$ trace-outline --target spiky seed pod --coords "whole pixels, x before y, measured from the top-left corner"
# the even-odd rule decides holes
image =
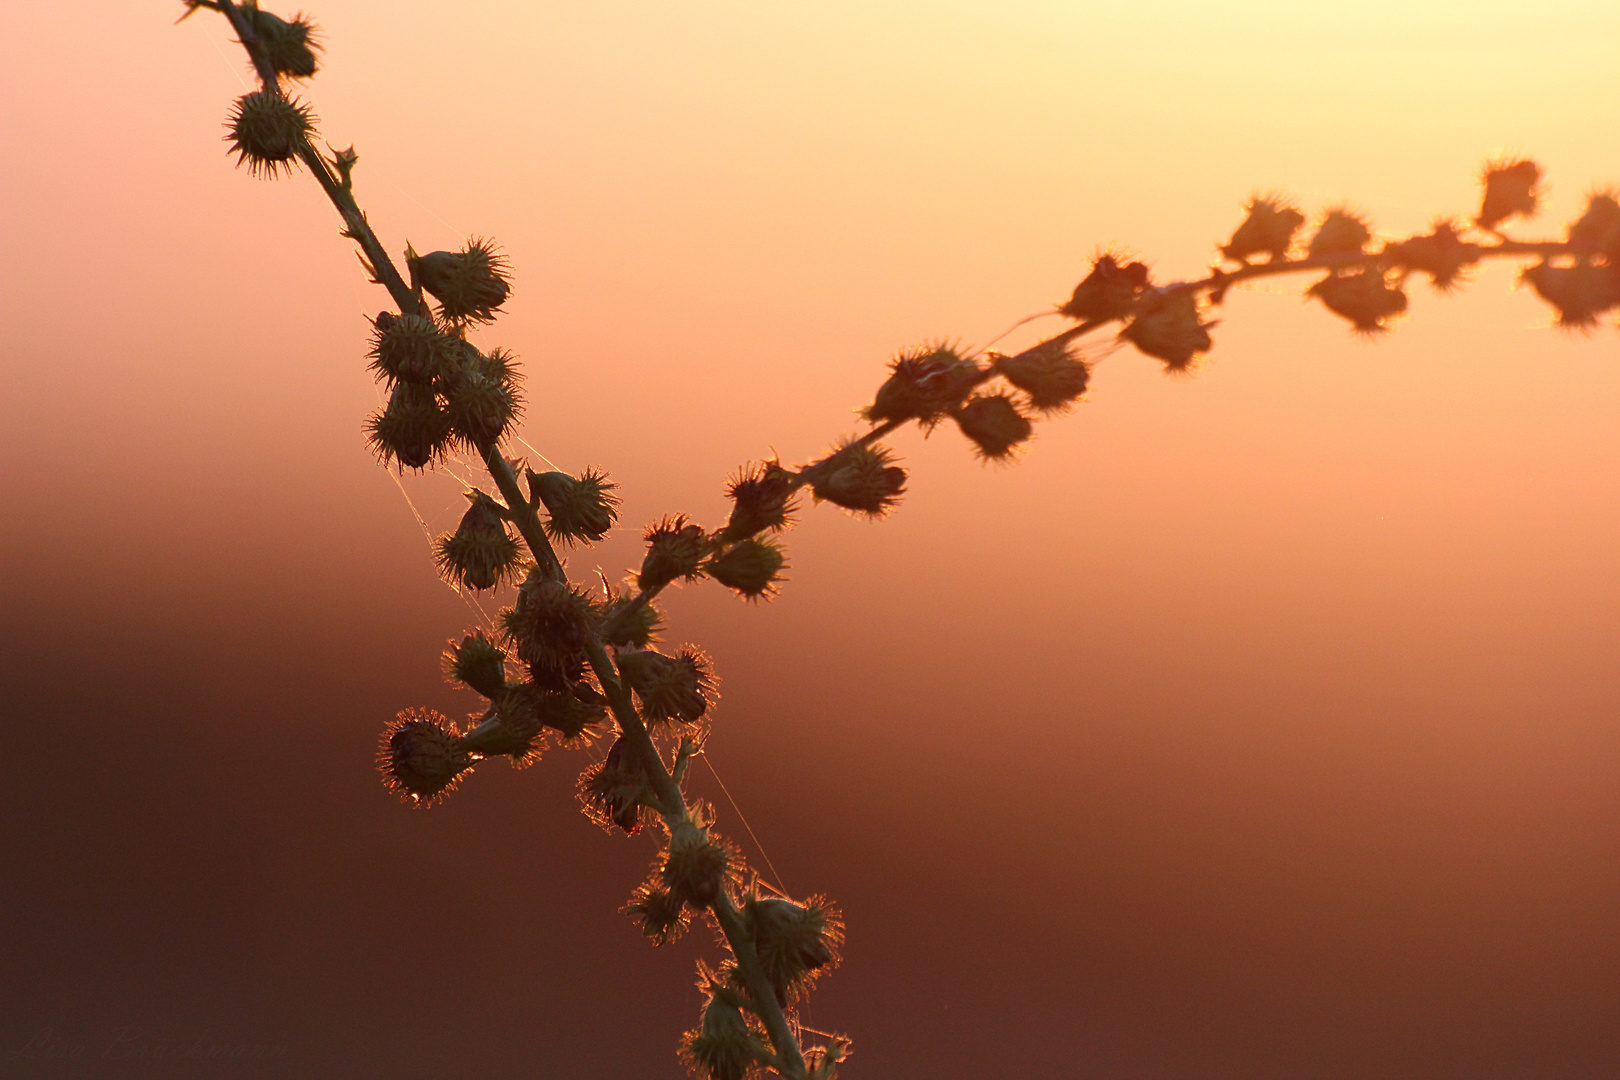
[[[368,438],[375,452],[386,462],[394,462],[402,468],[422,469],[437,459],[448,447],[453,432],[450,417],[440,406],[431,388],[403,382],[395,385],[385,409],[373,416],[368,423]]]
[[[1490,163],[1482,175],[1483,194],[1481,208],[1475,222],[1483,228],[1494,230],[1497,225],[1515,216],[1533,217],[1537,212],[1542,192],[1540,188],[1541,170],[1535,162],[1527,159],[1516,159]]]
[[[782,531],[791,523],[796,501],[794,497],[796,474],[782,468],[777,460],[746,464],[728,481],[727,494],[735,503],[723,536],[728,540],[738,540],[765,530]]]
[[[1033,408],[1048,413],[1065,412],[1087,389],[1090,371],[1087,364],[1073,356],[1067,343],[1047,342],[1013,356],[996,356],[992,364],[993,368],[1011,383],[1026,393]]]
[[[444,394],[445,410],[451,421],[455,435],[469,446],[481,452],[498,443],[520,411],[520,402],[512,386],[472,365],[462,367],[446,386]]]
[[[520,545],[510,534],[496,504],[488,496],[478,491],[454,534],[442,534],[435,543],[435,561],[447,580],[476,591],[492,589],[504,581],[510,580],[522,570]]]
[[[587,660],[586,648],[598,614],[590,596],[567,583],[548,578],[537,567],[532,569],[520,589],[515,606],[502,614],[505,628],[518,656],[529,668],[534,682],[547,691],[568,692],[582,679]]]
[[[307,146],[316,120],[310,108],[296,99],[288,99],[276,91],[258,90],[241,96],[235,103],[229,120],[227,140],[238,157],[238,166],[246,162],[252,175],[275,178],[281,169],[291,170],[297,167],[297,154]]]
[[[455,725],[441,714],[433,710],[412,708],[402,711],[383,731],[377,761],[385,783],[391,791],[416,806],[427,806],[453,788],[461,774],[472,766],[474,758],[461,744],[461,737]]]
[[[646,648],[663,629],[662,613],[650,600],[642,601],[637,593],[613,597],[605,609],[600,629],[602,643],[616,647]]]
[[[456,322],[492,320],[510,295],[507,260],[491,240],[474,239],[460,252],[439,251],[421,255],[408,250],[406,258],[413,280],[440,302],[443,317]]]
[[[886,446],[868,444],[841,446],[831,458],[829,465],[813,473],[812,490],[816,500],[831,502],[852,512],[875,518],[885,515],[899,500],[904,492],[907,479],[906,469],[892,463],[897,459]]]
[[[1531,285],[1542,298],[1559,311],[1559,325],[1571,328],[1587,328],[1595,323],[1597,316],[1620,305],[1620,268],[1607,265],[1596,265],[1584,258],[1571,266],[1554,266],[1544,261],[1523,271],[1522,278]]]
[[[1208,330],[1215,324],[1201,320],[1197,298],[1191,291],[1174,291],[1160,294],[1144,304],[1136,316],[1120,333],[1120,338],[1129,341],[1140,351],[1163,361],[1168,371],[1181,372],[1189,369],[1198,356],[1208,351],[1212,343]]]
[[[785,1004],[794,992],[812,981],[819,971],[834,964],[843,938],[843,924],[836,909],[822,897],[811,897],[803,906],[784,899],[756,897],[747,900],[743,914],[761,963],[780,1000]]]
[[[316,53],[321,48],[315,28],[301,12],[290,21],[248,5],[242,5],[241,10],[248,18],[265,56],[277,73],[300,79],[312,77],[318,68]]]
[[[373,359],[372,368],[390,381],[429,384],[443,375],[454,362],[451,352],[451,341],[430,318],[419,315],[398,316],[390,312],[382,312],[374,321],[373,341],[370,355]]]
[[[502,714],[531,718],[536,725],[557,731],[565,739],[578,738],[586,728],[606,720],[606,712],[599,695],[584,683],[577,683],[566,691],[545,690],[529,681],[509,688],[499,704]]]
[[[681,1057],[690,1069],[708,1080],[745,1080],[753,1070],[763,1048],[743,1012],[741,996],[734,990],[721,984],[716,977],[705,971],[704,991],[709,995],[699,1027],[686,1033],[682,1041]]]
[[[1610,265],[1620,264],[1620,202],[1613,191],[1597,192],[1589,197],[1588,204],[1581,217],[1568,227],[1568,241],[1570,245],[1588,252],[1604,254]]]
[[[651,802],[651,791],[643,772],[621,737],[614,742],[602,764],[586,770],[580,778],[579,794],[587,815],[604,827],[616,826],[627,834],[633,834],[640,828],[641,808]]]
[[[1246,207],[1247,216],[1234,233],[1229,242],[1219,249],[1227,259],[1246,264],[1250,256],[1266,253],[1272,261],[1279,261],[1287,258],[1295,234],[1304,224],[1305,216],[1278,196],[1252,198]]]
[[[1309,244],[1308,253],[1311,257],[1362,253],[1371,238],[1370,230],[1362,218],[1348,209],[1339,208],[1330,211],[1326,214]]]
[[[641,714],[650,723],[694,723],[701,718],[718,695],[710,659],[701,651],[687,646],[672,656],[648,649],[626,649],[620,651],[617,658],[620,675],[641,703]]]
[[[469,687],[485,697],[494,700],[501,698],[507,690],[505,666],[507,655],[504,649],[488,638],[482,629],[473,629],[458,642],[452,640],[442,655],[444,671],[449,680]]]
[[[737,543],[709,561],[706,569],[711,577],[750,600],[774,595],[786,564],[785,555],[780,545],[772,540],[752,537]]]
[[[864,417],[875,422],[918,420],[924,428],[931,428],[960,403],[983,378],[984,370],[976,363],[961,356],[948,346],[920,348],[903,353],[891,363],[892,376],[880,387],[873,404],[864,410]]]
[[[720,896],[722,890],[734,877],[734,853],[710,837],[704,829],[689,821],[675,828],[658,876],[674,898],[695,910],[706,908]]]
[[[1387,321],[1405,311],[1408,301],[1402,289],[1389,285],[1387,272],[1381,268],[1365,267],[1342,273],[1331,274],[1309,288],[1306,295],[1320,299],[1329,309],[1350,321],[1357,333],[1376,334],[1388,330]]]
[[[519,768],[539,760],[544,747],[540,738],[541,724],[532,710],[519,708],[512,710],[497,709],[485,718],[462,739],[462,749],[481,757],[506,756]]]
[[[638,887],[627,905],[621,910],[637,922],[645,936],[652,939],[656,946],[661,946],[679,937],[688,928],[690,916],[683,902],[654,882],[650,881]]]
[[[976,395],[954,414],[954,418],[964,435],[975,443],[978,454],[986,460],[1002,460],[1008,458],[1016,447],[1031,436],[1033,429],[1031,421],[1021,413],[1011,397],[1006,394]]]
[[[1465,270],[1480,259],[1480,246],[1461,240],[1459,228],[1454,221],[1440,220],[1434,224],[1429,234],[1414,237],[1386,247],[1383,252],[1400,268],[1406,271],[1421,271],[1428,274],[1434,287],[1442,291],[1450,290],[1461,278]]]
[[[573,543],[602,541],[616,522],[619,499],[612,493],[616,486],[599,470],[588,468],[577,477],[558,471],[537,474],[531,471],[527,475],[531,496],[546,507],[550,518],[544,523],[545,532],[554,540]]]
[[[695,580],[701,573],[700,564],[709,547],[708,537],[700,526],[693,524],[683,515],[673,515],[648,528],[644,535],[647,549],[637,580],[638,587],[643,590],[655,590],[677,580]]]
[[[1122,265],[1114,254],[1102,254],[1095,259],[1091,271],[1076,287],[1069,301],[1058,309],[1060,314],[1078,321],[1103,322],[1128,318],[1138,297],[1149,284],[1149,269],[1142,262],[1132,262]]]

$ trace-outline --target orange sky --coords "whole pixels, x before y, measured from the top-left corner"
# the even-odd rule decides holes
[[[1282,282],[1233,293],[1205,368],[1178,380],[1127,349],[1099,365],[1087,404],[1046,425],[1016,467],[982,468],[952,431],[896,439],[913,475],[901,512],[876,527],[818,508],[788,537],[793,579],[780,600],[756,609],[695,586],[673,598],[671,642],[701,642],[726,680],[711,755],[790,888],[843,900],[851,923],[848,963],[818,994],[811,1022],[855,1034],[859,1076],[1596,1076],[1619,1056],[1620,690],[1620,337],[1565,334],[1504,266],[1452,296],[1414,284],[1410,317],[1372,344]],[[13,903],[41,929],[14,943],[0,1050],[50,1027],[94,1040],[130,1021],[179,1039],[209,1029],[286,1042],[302,1076],[386,1061],[397,1077],[633,1068],[675,1076],[668,1049],[694,1009],[689,954],[655,955],[614,915],[651,852],[583,831],[569,791],[583,758],[559,753],[523,775],[488,768],[435,815],[406,815],[367,774],[376,730],[403,706],[472,707],[438,681],[436,648],[473,616],[434,578],[420,525],[359,434],[378,394],[365,370],[365,315],[381,309],[308,176],[265,183],[230,165],[221,125],[247,74],[217,15],[172,25],[179,3],[11,4],[0,52],[9,105],[0,112],[0,330],[5,338],[0,527],[1,707],[33,760],[42,731],[81,730],[7,793]],[[1476,170],[1493,153],[1531,153],[1549,173],[1548,215],[1513,232],[1558,235],[1591,188],[1620,181],[1620,13],[1610,4],[1187,3],[445,4],[324,0],[328,68],[306,90],[333,145],[358,147],[357,192],[386,244],[427,250],[492,235],[515,267],[509,313],[479,338],[517,351],[530,377],[525,439],[561,467],[603,466],[623,486],[625,530],[570,565],[616,577],[636,560],[639,526],[671,510],[719,523],[725,474],[772,450],[799,462],[850,431],[894,350],[941,336],[975,344],[1066,297],[1099,245],[1126,244],[1168,277],[1201,273],[1255,191],[1285,190],[1312,212],[1348,200],[1391,236],[1476,208]],[[494,986],[527,1026],[505,1050],[450,1034],[405,1058],[389,1033],[419,1006],[386,943],[424,911],[473,919],[529,896],[535,920],[504,953],[474,937],[444,989],[464,1009]],[[633,981],[632,1003],[607,1016],[535,988],[585,969]],[[441,475],[404,483],[432,531],[459,516],[457,480]],[[346,1030],[322,1020],[339,991],[387,999]],[[516,818],[532,831],[506,849],[491,837]]]

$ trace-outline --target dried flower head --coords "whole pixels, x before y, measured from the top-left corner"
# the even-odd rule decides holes
[[[644,535],[647,551],[637,580],[639,589],[655,590],[677,580],[694,580],[701,575],[700,565],[709,548],[708,538],[704,530],[683,515],[673,515],[648,528]]]
[[[401,712],[384,730],[378,754],[379,768],[387,787],[414,806],[427,806],[452,789],[462,773],[472,766],[474,758],[463,746],[455,725],[437,711],[413,708]]]
[[[238,157],[238,166],[246,162],[252,175],[275,178],[281,169],[296,169],[299,152],[306,148],[316,120],[310,108],[295,99],[288,99],[276,90],[259,90],[241,96],[235,103],[229,120],[227,140]]]
[[[907,474],[904,468],[894,464],[895,456],[887,447],[874,444],[847,443],[837,449],[827,462],[813,471],[812,490],[816,500],[830,502],[854,513],[874,518],[883,516],[898,502],[905,489]]]
[[[1101,322],[1128,319],[1138,298],[1149,285],[1149,267],[1138,261],[1121,264],[1120,257],[1112,253],[1103,253],[1094,260],[1091,271],[1076,287],[1069,301],[1057,309],[1061,315],[1083,322]]]
[[[436,460],[448,448],[453,432],[451,419],[439,403],[431,387],[402,382],[394,386],[386,407],[368,421],[368,439],[378,456],[403,468],[422,469]]]
[[[807,986],[820,972],[836,963],[843,938],[843,923],[836,909],[823,897],[812,897],[802,905],[784,899],[754,897],[745,904],[743,914],[761,963],[780,1000],[785,1004],[793,995]]]
[[[684,903],[654,881],[648,881],[636,889],[631,900],[621,911],[637,922],[645,936],[653,940],[654,946],[661,946],[681,936],[689,925],[690,915]]]
[[[482,629],[473,629],[458,642],[452,640],[442,655],[444,671],[449,680],[469,687],[487,698],[498,699],[504,695],[507,689],[506,670],[507,654],[501,646],[489,638]]]
[[[547,690],[531,682],[524,682],[508,688],[499,705],[503,715],[523,715],[531,718],[535,725],[557,731],[565,740],[577,738],[588,728],[606,721],[606,709],[600,692],[586,682],[580,682],[563,691]]]
[[[1588,252],[1602,254],[1610,265],[1620,265],[1620,201],[1613,190],[1594,193],[1589,198],[1587,206],[1581,217],[1568,227],[1568,241],[1570,245]]]
[[[957,407],[984,377],[984,370],[975,362],[964,358],[952,347],[926,346],[900,354],[891,364],[892,375],[880,388],[872,405],[863,410],[867,419],[876,422],[917,420],[925,429],[930,428]]]
[[[1523,271],[1522,278],[1532,286],[1540,296],[1558,311],[1560,325],[1570,328],[1583,329],[1591,327],[1599,315],[1620,305],[1620,267],[1593,264],[1590,260],[1583,259],[1570,266],[1556,266],[1544,261]]]
[[[507,756],[516,767],[524,767],[539,760],[544,748],[543,741],[539,738],[542,724],[531,710],[519,709],[509,711],[498,708],[488,715],[462,739],[462,748],[480,757]]]
[[[1345,208],[1335,208],[1326,214],[1309,244],[1307,253],[1312,257],[1362,253],[1371,238],[1370,230],[1361,216]]]
[[[422,255],[407,250],[406,261],[415,283],[439,300],[443,317],[454,322],[491,321],[510,295],[507,261],[493,242],[485,239],[474,239],[460,252],[437,251]]]
[[[613,493],[615,486],[600,469],[588,468],[577,477],[559,471],[542,473],[526,472],[531,496],[546,507],[550,518],[544,523],[545,532],[554,540],[572,543],[602,541],[617,521],[617,507],[620,501]]]
[[[1537,212],[1542,192],[1540,187],[1541,169],[1536,163],[1527,159],[1514,159],[1489,163],[1482,177],[1483,194],[1481,208],[1475,221],[1483,228],[1493,230],[1501,223],[1515,216],[1533,217]]]
[[[738,540],[762,531],[782,531],[790,525],[796,506],[795,492],[797,475],[781,467],[777,459],[744,465],[727,482],[727,495],[735,503],[723,536],[728,540]]]
[[[735,590],[747,599],[754,600],[776,594],[782,577],[781,572],[786,566],[785,555],[779,543],[769,539],[750,537],[731,546],[708,562],[706,569],[709,575],[722,584]]]
[[[1428,234],[1411,238],[1386,247],[1384,253],[1397,266],[1406,271],[1421,271],[1428,274],[1434,287],[1442,291],[1451,290],[1462,277],[1465,270],[1479,260],[1481,250],[1479,246],[1462,240],[1457,223],[1443,219],[1436,222]]]
[[[1287,258],[1295,234],[1304,224],[1305,216],[1280,196],[1253,197],[1247,206],[1247,216],[1234,233],[1229,242],[1219,249],[1227,259],[1246,264],[1250,257],[1266,253],[1273,262]]]
[[[588,594],[566,582],[552,579],[535,566],[520,588],[515,605],[502,615],[505,631],[518,656],[529,668],[532,679],[543,689],[570,693],[574,685],[583,679],[587,658],[586,648],[599,613]]]
[[[243,4],[240,9],[248,19],[267,60],[277,73],[299,79],[312,77],[316,72],[318,65],[316,54],[320,49],[318,34],[309,19],[300,12],[289,21],[248,4]]]
[[[446,410],[458,439],[481,453],[499,442],[521,411],[518,376],[509,354],[499,348],[483,353],[462,341],[460,362],[439,380]]]
[[[1060,413],[1069,409],[1088,387],[1090,371],[1086,363],[1075,357],[1066,342],[1046,342],[1012,356],[996,356],[991,363],[994,369],[1028,396],[1030,406],[1045,413]]]
[[[1031,421],[1021,413],[1011,396],[1004,394],[976,395],[954,414],[954,419],[963,433],[973,442],[980,457],[987,460],[1004,460],[1011,456],[1013,450],[1031,436],[1033,429]]]
[[[703,827],[689,821],[676,827],[659,870],[659,878],[673,896],[694,910],[701,910],[716,901],[725,887],[733,881],[739,860],[734,850]]]
[[[510,534],[499,508],[490,497],[480,492],[473,492],[471,505],[453,534],[443,534],[435,541],[435,561],[447,580],[476,591],[492,589],[503,582],[512,580],[522,571],[521,546]]]
[[[1387,271],[1378,267],[1365,267],[1330,275],[1309,288],[1306,295],[1320,299],[1329,309],[1350,321],[1357,333],[1376,334],[1388,330],[1387,321],[1407,310],[1407,297],[1401,289],[1390,284]]]
[[[742,1080],[754,1073],[756,1064],[765,1054],[764,1044],[744,1013],[744,997],[729,985],[726,976],[713,974],[700,965],[701,978],[699,985],[707,998],[699,1027],[683,1035],[681,1058],[693,1072],[709,1080]]]
[[[650,600],[643,599],[639,592],[613,596],[605,606],[600,629],[600,636],[604,644],[616,647],[646,648],[664,629],[662,613]]]
[[[580,779],[579,794],[587,816],[605,828],[616,827],[629,835],[638,831],[641,825],[641,809],[652,802],[652,793],[644,774],[622,738],[616,739],[602,764],[585,770]]]
[[[455,364],[454,351],[451,340],[432,319],[421,315],[398,316],[390,312],[383,312],[376,316],[370,354],[373,359],[372,368],[391,382],[407,382],[426,385],[445,375]]]
[[[1120,338],[1129,342],[1144,353],[1162,360],[1169,372],[1181,372],[1190,369],[1196,358],[1210,349],[1212,342],[1208,331],[1215,323],[1201,320],[1197,297],[1189,291],[1160,292],[1142,303],[1136,316],[1119,334]]]
[[[620,651],[617,659],[620,675],[639,700],[643,717],[651,724],[694,723],[701,718],[718,695],[711,660],[701,651],[687,646],[672,656],[649,649],[625,649]]]

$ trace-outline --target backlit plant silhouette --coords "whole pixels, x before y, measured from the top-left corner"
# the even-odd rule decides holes
[[[573,582],[558,551],[603,540],[616,521],[615,485],[602,473],[535,472],[503,449],[522,408],[521,377],[511,353],[474,344],[468,334],[495,318],[510,294],[507,262],[494,242],[474,239],[460,251],[404,252],[403,275],[366,221],[352,191],[356,152],[317,146],[316,117],[287,87],[318,71],[318,36],[307,17],[284,18],[233,0],[184,0],[188,15],[203,7],[225,16],[251,59],[261,87],[237,100],[228,122],[230,147],[253,174],[271,178],[306,167],[332,201],[374,282],[386,289],[395,309],[376,315],[369,355],[390,396],[366,426],[370,443],[386,466],[426,470],[456,451],[479,455],[494,491],[472,490],[461,525],[434,545],[439,569],[456,587],[476,591],[515,586],[516,600],[489,626],[474,627],[445,653],[446,674],[485,699],[465,730],[431,709],[405,710],[383,732],[378,760],[386,783],[410,804],[425,807],[441,799],[482,762],[498,756],[529,765],[547,748],[611,739],[605,758],[579,777],[584,812],[610,830],[656,832],[661,846],[650,874],[623,909],[656,944],[665,944],[701,917],[717,927],[729,956],[698,971],[703,1003],[698,1025],[681,1039],[681,1054],[694,1071],[715,1080],[737,1080],[765,1068],[788,1077],[832,1077],[850,1049],[842,1036],[806,1047],[794,1015],[815,979],[836,964],[844,930],[837,908],[821,896],[791,899],[765,887],[713,825],[713,813],[683,790],[686,769],[707,738],[717,682],[709,658],[697,649],[661,650],[659,596],[669,586],[710,579],[752,601],[775,594],[786,563],[782,540],[805,494],[858,515],[881,518],[902,499],[908,475],[880,440],[910,422],[930,433],[949,421],[987,462],[1010,460],[1031,436],[1035,422],[1066,412],[1087,390],[1090,367],[1081,340],[1106,328],[1172,372],[1189,371],[1211,347],[1212,313],[1235,283],[1300,272],[1315,278],[1304,292],[1364,334],[1381,334],[1407,307],[1406,288],[1415,274],[1449,290],[1486,258],[1525,259],[1523,279],[1556,310],[1561,325],[1585,329],[1620,303],[1620,203],[1611,191],[1593,194],[1562,240],[1521,241],[1502,233],[1504,223],[1536,214],[1542,171],[1530,160],[1495,161],[1484,170],[1482,204],[1471,222],[1441,218],[1424,234],[1376,243],[1369,222],[1346,208],[1327,209],[1314,223],[1281,196],[1256,197],[1207,277],[1156,283],[1147,265],[1114,252],[1099,255],[1057,313],[1074,325],[1011,356],[932,343],[899,353],[863,415],[869,428],[803,466],[770,459],[745,465],[729,480],[730,520],[713,529],[676,514],[648,527],[641,571],[619,586]]]

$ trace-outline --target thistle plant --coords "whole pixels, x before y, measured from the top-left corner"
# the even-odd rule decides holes
[[[292,91],[320,69],[319,34],[306,16],[280,17],[247,0],[183,0],[186,16],[205,8],[227,18],[261,83],[236,101],[227,120],[229,148],[254,176],[272,178],[307,168],[334,206],[372,281],[386,290],[392,307],[375,316],[368,354],[387,401],[366,423],[367,439],[385,468],[421,471],[462,452],[479,458],[490,489],[472,488],[460,524],[433,544],[438,569],[453,587],[475,593],[511,588],[516,595],[490,624],[472,627],[442,655],[446,677],[480,699],[465,726],[429,709],[408,708],[382,730],[378,759],[385,783],[412,807],[430,807],[493,757],[529,766],[553,749],[606,748],[578,777],[583,812],[610,832],[653,834],[659,847],[647,879],[632,890],[623,911],[654,945],[665,945],[702,920],[716,929],[723,955],[699,966],[700,1012],[679,1043],[681,1059],[700,1077],[736,1080],[765,1071],[792,1078],[831,1078],[850,1054],[849,1039],[809,1032],[795,1018],[817,978],[837,965],[845,928],[836,905],[822,896],[788,897],[766,884],[716,826],[715,812],[685,791],[686,770],[711,736],[719,683],[712,660],[698,648],[666,646],[660,596],[670,588],[710,580],[752,602],[781,589],[788,563],[783,537],[806,504],[828,503],[864,518],[883,518],[903,500],[910,475],[883,440],[905,425],[958,430],[984,462],[1011,462],[1042,423],[1067,413],[1087,392],[1093,363],[1126,344],[1175,373],[1192,371],[1213,346],[1214,313],[1234,286],[1265,276],[1307,275],[1305,294],[1367,336],[1385,333],[1405,312],[1413,279],[1449,291],[1489,258],[1520,260],[1523,280],[1553,308],[1561,325],[1585,331],[1620,304],[1620,202],[1613,191],[1597,191],[1561,239],[1523,240],[1503,231],[1510,222],[1536,216],[1543,171],[1527,158],[1495,161],[1483,170],[1481,204],[1471,219],[1439,218],[1419,236],[1379,239],[1365,216],[1341,206],[1309,215],[1280,195],[1255,196],[1207,275],[1159,282],[1147,264],[1112,249],[1096,255],[1068,297],[1047,313],[1070,324],[1030,347],[1011,354],[939,341],[900,351],[860,416],[864,426],[802,465],[769,458],[745,464],[726,483],[730,517],[708,526],[676,513],[646,527],[642,565],[619,584],[573,580],[563,554],[602,541],[618,521],[617,485],[602,470],[538,472],[508,452],[525,400],[514,355],[472,340],[511,297],[511,268],[496,242],[475,238],[458,251],[403,252],[403,273],[370,226],[354,195],[357,152],[319,143],[317,117]]]

